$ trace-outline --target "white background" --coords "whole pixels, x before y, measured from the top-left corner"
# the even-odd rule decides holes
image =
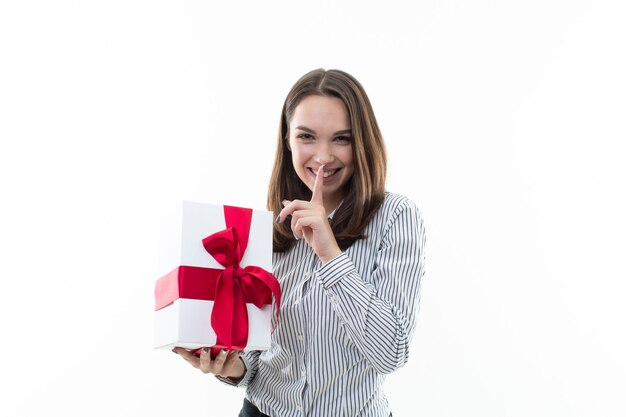
[[[170,219],[167,207],[184,199],[264,208],[282,101],[297,77],[314,68],[339,68],[354,74],[368,91],[387,142],[390,160],[388,189],[411,196],[421,209],[427,225],[427,274],[423,282],[421,312],[409,364],[388,378],[386,389],[395,416],[626,416],[626,323],[625,196],[626,162],[626,7],[622,1],[529,0],[521,1],[436,0],[411,2],[323,1],[3,1],[0,10],[0,248],[2,279],[0,306],[0,416],[66,415],[71,416],[236,416],[244,391],[227,387],[191,368],[173,353],[151,349],[153,282],[165,272],[162,230]]]

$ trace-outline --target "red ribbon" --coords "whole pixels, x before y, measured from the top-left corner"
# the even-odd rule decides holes
[[[280,308],[280,285],[277,279],[269,272],[257,266],[249,266],[241,268],[240,263],[247,247],[252,215],[252,210],[238,207],[224,206],[226,229],[213,234],[202,240],[203,246],[225,269],[221,270],[209,268],[186,266],[180,266],[158,281],[156,289],[157,310],[163,307],[177,298],[187,298],[209,300],[214,300],[211,318],[211,324],[217,336],[216,343],[212,349],[212,356],[222,348],[243,350],[247,344],[248,336],[248,319],[246,303],[252,303],[259,308],[271,303],[273,295],[276,302],[276,320],[278,320]]]
[[[251,209],[228,206],[224,206],[224,213],[227,228],[203,239],[203,244],[206,250],[225,268],[218,277],[215,288],[216,295],[211,318],[211,324],[217,335],[216,346],[223,346],[229,350],[236,349],[243,350],[247,343],[248,335],[248,320],[246,302],[251,302],[259,308],[271,301],[272,294],[276,302],[276,319],[278,319],[280,304],[280,286],[277,279],[273,275],[261,268],[254,266],[240,267],[240,263],[247,247],[252,213]]]

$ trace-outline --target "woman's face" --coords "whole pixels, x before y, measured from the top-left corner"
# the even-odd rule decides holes
[[[324,203],[327,213],[333,210],[343,200],[345,193],[345,185],[353,174],[354,170],[352,151],[352,132],[347,110],[339,98],[313,95],[304,98],[298,105],[289,124],[289,148],[292,153],[292,161],[298,177],[312,190],[315,182],[318,167],[324,165],[323,195]]]

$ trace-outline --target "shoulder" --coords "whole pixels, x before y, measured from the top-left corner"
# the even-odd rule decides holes
[[[367,237],[362,244],[368,244],[377,250],[392,247],[404,253],[412,253],[421,251],[425,244],[426,236],[426,232],[421,214],[415,202],[406,196],[390,192],[386,192],[383,201],[378,210],[368,225],[365,234]]]
[[[421,213],[414,201],[404,195],[390,192],[386,192],[383,201],[374,218],[371,225],[376,228],[382,228],[384,232],[396,227],[400,227],[404,229],[410,229],[415,230],[418,234],[423,234],[423,222]]]
[[[409,198],[401,194],[389,192],[385,192],[384,199],[379,210],[379,213],[386,217],[396,217],[404,212],[414,213],[421,221],[421,214],[415,202]]]
[[[424,237],[425,233],[424,223],[421,212],[415,202],[406,196],[399,194],[386,191],[384,200],[380,210],[385,213],[383,215],[386,219],[385,223],[389,225],[396,224],[396,227],[400,227],[405,230],[411,230],[419,236]]]

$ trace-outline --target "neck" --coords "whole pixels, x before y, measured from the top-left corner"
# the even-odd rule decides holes
[[[327,216],[331,214],[341,203],[344,200],[340,200],[338,201],[326,202],[325,200],[324,205],[324,206],[326,213]]]

